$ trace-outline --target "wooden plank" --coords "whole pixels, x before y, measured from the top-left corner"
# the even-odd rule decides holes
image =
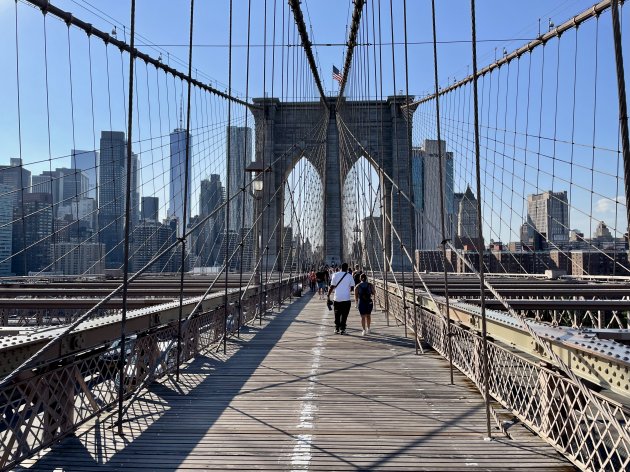
[[[115,435],[112,416],[87,424],[76,438],[67,438],[60,446],[24,463],[23,467],[50,468],[72,466],[73,470],[94,470],[103,466],[128,470],[181,470],[202,468],[206,470],[256,469],[263,470],[516,470],[566,471],[575,469],[550,446],[520,426],[513,426],[517,439],[500,438],[484,442],[485,424],[483,400],[470,381],[457,373],[453,387],[449,383],[448,363],[432,351],[416,357],[412,340],[402,338],[402,327],[386,326],[382,313],[373,314],[373,335],[361,336],[359,315],[353,308],[349,320],[348,336],[334,335],[333,316],[321,301],[306,295],[269,319],[262,327],[253,326],[244,330],[241,338],[230,343],[228,355],[210,353],[191,362],[183,371],[179,387],[168,380],[155,384],[130,408],[124,438]]]

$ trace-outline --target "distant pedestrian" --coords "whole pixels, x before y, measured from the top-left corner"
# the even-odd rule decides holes
[[[309,278],[310,292],[312,292],[312,293],[316,292],[317,284],[317,278],[316,274],[314,270],[310,270],[312,271],[309,274]]]
[[[316,280],[318,289],[319,299],[323,300],[325,292],[327,288],[327,281],[329,278],[328,273],[325,268],[321,268],[316,274]]]
[[[355,295],[355,300],[357,304],[358,310],[361,316],[361,322],[363,330],[362,335],[370,334],[371,318],[371,313],[373,309],[373,302],[372,297],[374,294],[374,289],[372,284],[368,283],[366,274],[360,274],[360,283],[356,286],[354,291]]]
[[[355,290],[361,281],[361,279],[360,278],[363,273],[359,265],[358,264],[355,268],[355,270],[352,274],[354,282]]]
[[[328,293],[328,299],[330,302],[330,296],[334,290],[334,303],[333,303],[335,318],[335,334],[346,335],[346,324],[351,305],[351,292],[354,286],[354,282],[351,275],[348,272],[348,263],[343,263],[341,267],[341,271],[334,274],[331,280],[331,284]]]

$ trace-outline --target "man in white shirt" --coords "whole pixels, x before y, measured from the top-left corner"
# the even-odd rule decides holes
[[[341,267],[341,271],[333,274],[331,281],[331,285],[328,292],[328,299],[330,302],[330,296],[334,290],[334,298],[335,330],[335,334],[346,335],[346,323],[351,305],[351,293],[354,287],[354,281],[352,275],[348,273],[348,263],[343,263]]]

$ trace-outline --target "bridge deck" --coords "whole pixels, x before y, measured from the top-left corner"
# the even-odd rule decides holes
[[[485,419],[482,398],[466,378],[456,373],[455,386],[449,386],[448,364],[433,351],[415,357],[412,340],[403,339],[401,327],[386,327],[382,313],[374,314],[373,336],[361,337],[359,316],[354,308],[350,316],[349,336],[335,336],[332,331],[332,313],[326,310],[324,302],[305,296],[262,325],[245,330],[240,341],[232,342],[227,356],[212,353],[197,359],[185,368],[178,388],[169,380],[156,384],[131,407],[124,438],[114,435],[111,417],[87,424],[77,437],[71,437],[22,466],[50,470],[59,467],[75,470],[108,469],[172,470],[176,469],[363,470],[383,469],[396,470],[575,470],[549,446],[517,424],[510,429],[513,438],[484,441]]]

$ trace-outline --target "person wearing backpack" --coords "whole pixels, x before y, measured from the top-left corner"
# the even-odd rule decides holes
[[[363,330],[362,335],[370,334],[371,314],[373,307],[373,302],[372,297],[374,294],[374,290],[373,285],[367,282],[367,274],[363,273],[359,276],[361,281],[355,288],[355,299],[361,318],[361,322]]]

